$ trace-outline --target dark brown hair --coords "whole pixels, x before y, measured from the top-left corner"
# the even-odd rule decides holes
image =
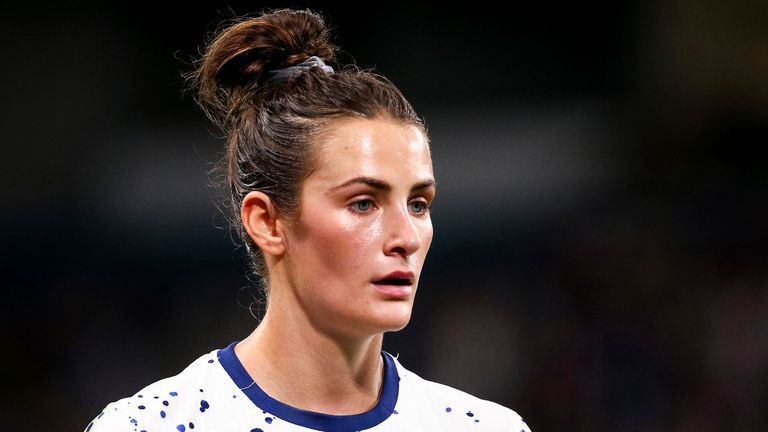
[[[296,65],[314,55],[333,65],[337,48],[330,42],[325,22],[319,14],[306,10],[280,9],[251,18],[241,19],[217,32],[211,40],[191,77],[197,89],[197,103],[227,138],[226,154],[221,164],[227,197],[224,203],[231,215],[230,222],[248,248],[255,273],[263,278],[267,277],[266,265],[261,252],[245,231],[240,220],[240,207],[246,194],[252,191],[261,191],[270,196],[278,212],[286,217],[298,217],[300,188],[303,180],[312,172],[314,159],[313,140],[330,127],[335,119],[354,117],[373,119],[386,118],[420,127],[426,133],[423,124],[401,92],[386,78],[348,65],[331,74],[315,67],[281,82],[271,82],[268,78],[271,72]]]

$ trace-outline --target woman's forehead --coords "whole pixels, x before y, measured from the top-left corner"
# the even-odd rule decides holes
[[[340,182],[355,177],[363,177],[380,178],[390,183],[399,181],[418,182],[433,180],[432,163],[428,143],[425,135],[419,127],[388,120],[350,119],[334,123],[318,142],[317,153],[317,163],[311,176],[327,182]]]
[[[350,164],[385,163],[389,161],[397,161],[405,164],[410,161],[431,163],[431,157],[426,136],[421,129],[416,126],[387,120],[352,119],[343,121],[335,122],[319,140],[319,160],[337,165],[346,163]]]

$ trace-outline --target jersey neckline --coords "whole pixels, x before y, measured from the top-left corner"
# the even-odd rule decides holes
[[[282,420],[308,428],[326,432],[352,432],[371,428],[381,423],[393,414],[398,397],[399,389],[399,378],[396,366],[391,355],[382,350],[382,355],[384,362],[384,376],[380,398],[374,407],[363,413],[352,415],[333,415],[299,409],[283,403],[271,397],[259,387],[257,383],[251,378],[235,353],[234,348],[238,341],[234,341],[226,348],[218,350],[217,355],[219,362],[230,377],[241,391],[260,409]]]

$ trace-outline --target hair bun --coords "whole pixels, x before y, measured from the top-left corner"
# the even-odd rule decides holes
[[[301,62],[313,55],[325,60],[333,60],[335,47],[329,40],[328,31],[323,18],[317,13],[307,10],[280,9],[266,14],[236,22],[218,31],[207,47],[199,65],[193,76],[198,92],[198,102],[210,119],[221,126],[225,125],[233,108],[239,105],[244,95],[258,87],[261,78],[267,71],[288,67]]]

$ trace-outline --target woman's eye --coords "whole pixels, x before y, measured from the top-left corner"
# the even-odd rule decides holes
[[[423,201],[413,201],[409,203],[410,210],[415,213],[420,214],[426,213],[429,209],[427,202]]]
[[[367,212],[371,210],[373,206],[373,201],[369,199],[364,199],[366,200],[362,200],[352,203],[350,206],[353,211],[362,213]]]

